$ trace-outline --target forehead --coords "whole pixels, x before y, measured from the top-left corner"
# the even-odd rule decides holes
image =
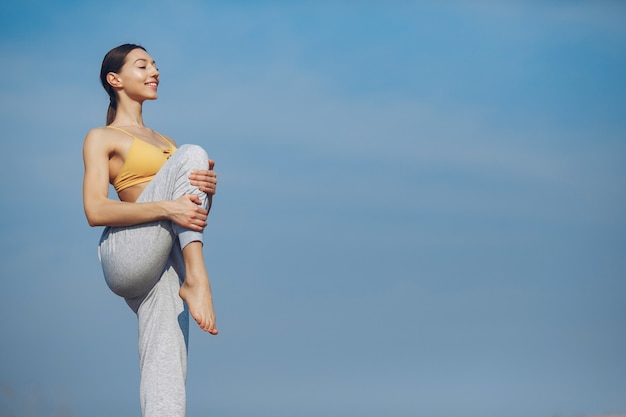
[[[143,60],[149,62],[154,62],[153,58],[145,51],[143,49],[137,48],[129,52],[127,56],[126,57],[125,63],[128,63],[133,64],[139,60]]]

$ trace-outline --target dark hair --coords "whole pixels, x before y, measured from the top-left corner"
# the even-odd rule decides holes
[[[110,50],[105,56],[102,63],[100,74],[100,78],[102,85],[109,96],[110,102],[107,113],[106,121],[106,125],[111,124],[115,118],[117,109],[117,93],[113,87],[108,82],[106,78],[109,72],[119,72],[124,64],[127,56],[133,49],[138,49],[147,50],[143,47],[135,44],[124,44]]]

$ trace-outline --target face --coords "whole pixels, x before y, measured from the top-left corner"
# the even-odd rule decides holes
[[[153,100],[157,98],[157,90],[159,82],[159,72],[153,59],[147,52],[141,49],[133,49],[126,57],[125,63],[119,73],[115,74],[110,72],[109,76],[113,75],[114,80],[125,94],[134,99],[139,101],[148,100]],[[111,84],[116,87],[113,83]]]

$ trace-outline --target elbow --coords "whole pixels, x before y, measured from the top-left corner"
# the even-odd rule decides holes
[[[94,219],[87,216],[87,222],[90,227],[96,227],[101,225]]]
[[[104,225],[100,219],[94,213],[89,210],[85,210],[85,213],[88,225],[91,227],[103,226]]]

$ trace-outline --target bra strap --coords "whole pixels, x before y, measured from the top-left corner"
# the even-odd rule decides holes
[[[127,131],[118,127],[107,125],[106,128],[109,128],[117,130],[122,132],[130,136],[135,139],[139,140],[143,140],[133,135]],[[158,132],[154,131],[169,144],[170,148],[176,148],[176,147],[173,142],[168,139],[164,136]]]
[[[113,126],[107,125],[106,128],[109,128],[117,130],[122,132],[130,136],[135,139],[140,139],[138,138],[127,131],[123,129]]]

